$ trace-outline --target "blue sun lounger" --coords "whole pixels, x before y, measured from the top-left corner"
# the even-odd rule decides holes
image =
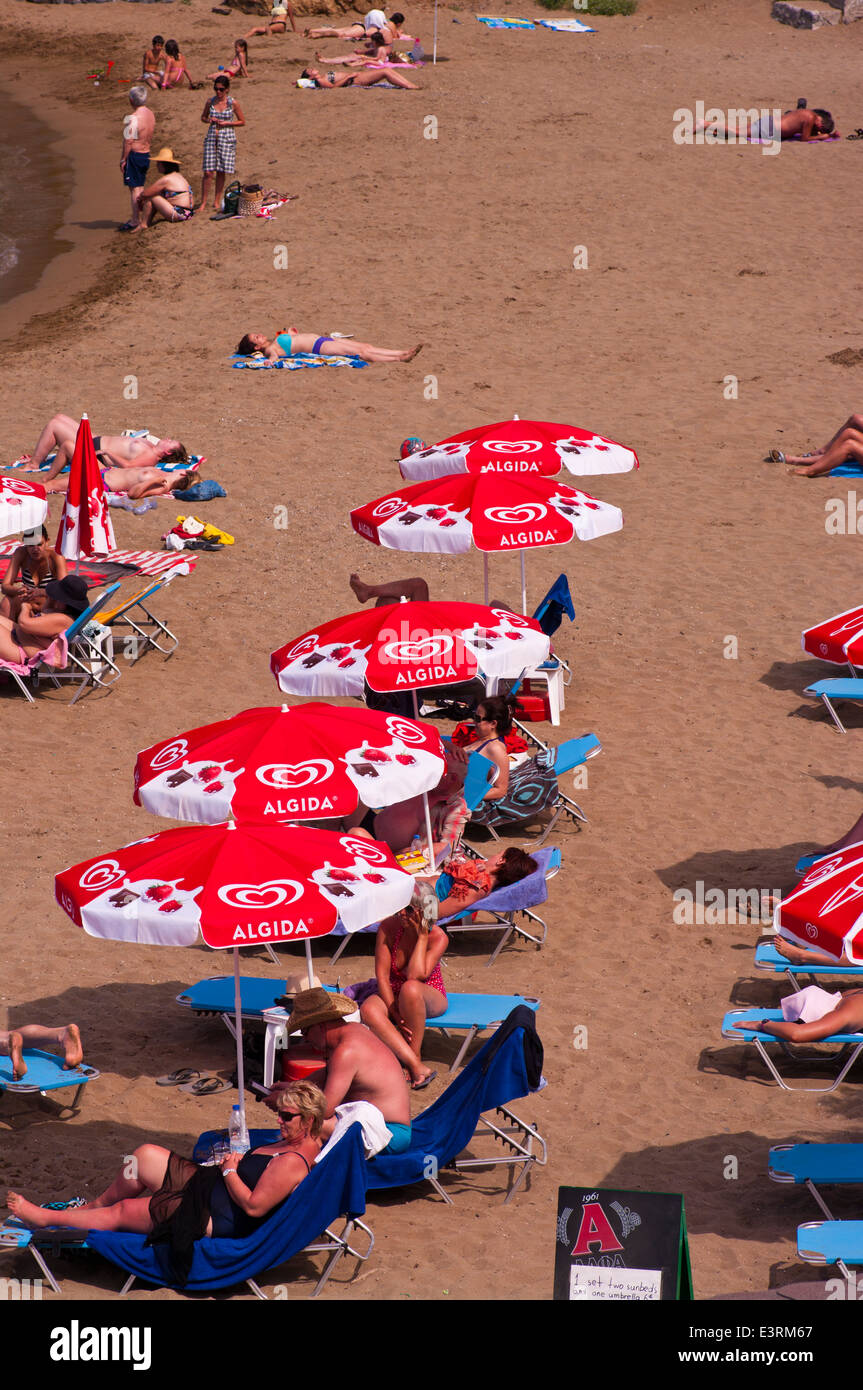
[[[831,1221],[804,1223],[798,1227],[797,1236],[798,1256],[807,1263],[818,1265],[836,1264],[847,1281],[852,1285],[852,1276],[847,1266],[863,1266],[863,1221]]]
[[[443,1014],[427,1020],[426,1029],[438,1029],[448,1037],[450,1031],[468,1033],[449,1071],[456,1070],[477,1034],[498,1026],[518,1004],[523,1004],[535,1011],[540,1007],[539,999],[517,995],[497,995],[454,993],[448,995],[448,1008]],[[198,981],[176,997],[176,1002],[198,1014],[219,1016],[234,1036],[234,982],[233,975]],[[286,980],[241,976],[241,1006],[243,1019],[264,1021],[264,1010],[288,1017],[288,1012],[276,1005],[276,1000],[285,995]],[[265,1066],[265,1085],[272,1085],[272,1077],[267,1078]],[[336,987],[326,986],[333,992]]]
[[[738,1030],[732,1026],[737,1021],[768,1019],[782,1021],[782,1009],[747,1008],[728,1012],[722,1021],[722,1037],[739,1042],[749,1042],[753,1044],[773,1077],[781,1088],[790,1091],[806,1091],[818,1093],[830,1093],[836,1089],[848,1073],[863,1048],[863,1033],[844,1033],[832,1035],[819,1041],[835,1045],[841,1050],[827,1058],[811,1054],[804,1058],[795,1050],[797,1046],[755,1029]],[[766,1050],[765,1043],[778,1044],[788,1056],[797,1061],[834,1062],[842,1059],[846,1052],[850,1053],[832,1084],[828,1086],[789,1086],[779,1073],[773,1060]]]
[[[777,1145],[770,1149],[768,1163],[768,1175],[775,1183],[805,1185],[829,1221],[834,1219],[818,1189],[819,1184],[829,1186],[854,1184],[863,1186],[863,1143],[805,1143]]]
[[[525,1051],[526,1027],[515,1026],[502,1041],[492,1037],[433,1104],[412,1119],[410,1148],[397,1156],[381,1154],[366,1163],[366,1184],[368,1192],[409,1186],[428,1181],[447,1204],[454,1204],[439,1180],[443,1168],[459,1171],[503,1165],[518,1172],[508,1189],[504,1204],[510,1201],[535,1165],[544,1166],[547,1161],[547,1145],[536,1125],[522,1121],[509,1108],[510,1102],[544,1088],[544,1078],[533,1088],[529,1082]],[[497,1146],[489,1156],[462,1156],[472,1140],[490,1140]],[[278,1136],[276,1131],[266,1131],[255,1142],[273,1142]]]
[[[755,965],[758,969],[778,975],[784,974],[795,988],[800,988],[800,977],[809,977],[809,982],[814,983],[816,976],[854,978],[863,976],[863,966],[836,963],[828,964],[815,963],[809,964],[795,964],[782,955],[776,948],[771,940],[758,942],[755,955]]]
[[[50,1092],[59,1091],[72,1086],[76,1087],[74,1097],[64,1108],[75,1111],[83,1087],[90,1081],[98,1078],[101,1074],[97,1069],[83,1064],[75,1069],[64,1069],[62,1058],[55,1054],[37,1049],[24,1049],[23,1056],[28,1068],[25,1076],[18,1081],[13,1078],[11,1057],[0,1055],[0,1093],[7,1091],[11,1094],[38,1094],[45,1096]]]
[[[246,1283],[260,1299],[267,1299],[256,1280],[263,1272],[274,1269],[301,1252],[329,1251],[330,1256],[311,1296],[318,1294],[345,1253],[364,1261],[371,1253],[375,1240],[369,1227],[358,1218],[364,1213],[366,1164],[361,1126],[354,1124],[320,1164],[316,1164],[297,1190],[250,1236],[244,1239],[208,1238],[197,1240],[189,1278],[180,1291],[188,1293],[206,1292]],[[155,1286],[177,1288],[170,1269],[165,1245],[146,1246],[144,1235],[101,1231],[86,1232],[87,1246],[130,1274],[121,1292],[125,1293],[136,1279]],[[362,1253],[350,1244],[358,1227],[368,1245]],[[341,1217],[346,1222],[341,1232],[335,1235],[329,1228]]]
[[[822,701],[837,727],[843,734],[847,732],[834,707],[833,701],[840,700],[863,701],[863,678],[848,678],[829,678],[820,680],[805,688],[804,694]]]

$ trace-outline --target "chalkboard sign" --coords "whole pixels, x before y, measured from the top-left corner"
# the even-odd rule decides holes
[[[554,1299],[563,1300],[649,1301],[654,1300],[687,1300],[693,1297],[683,1196],[676,1194],[623,1190],[559,1187],[555,1256]]]

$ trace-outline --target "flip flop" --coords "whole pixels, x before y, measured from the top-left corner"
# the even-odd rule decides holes
[[[128,220],[126,223],[119,226],[117,230],[121,232],[129,232],[135,228],[138,225]]]
[[[437,1070],[432,1070],[423,1080],[411,1082],[411,1090],[416,1091],[422,1090],[429,1086],[437,1077]]]
[[[178,1086],[184,1083],[189,1083],[201,1077],[200,1071],[186,1067],[177,1070],[156,1080],[157,1086]]]
[[[857,128],[856,132],[848,135],[846,138],[853,141],[858,140],[863,140],[863,128]]]
[[[231,1082],[214,1075],[209,1075],[191,1083],[181,1085],[178,1089],[196,1096],[202,1096],[213,1095],[231,1089]]]

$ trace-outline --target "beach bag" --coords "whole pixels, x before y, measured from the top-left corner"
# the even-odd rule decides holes
[[[241,217],[255,217],[260,210],[263,202],[263,188],[259,185],[250,185],[241,188],[237,209],[237,215]]]
[[[237,215],[241,191],[241,185],[239,181],[235,179],[225,190],[222,205],[222,212],[228,215]]]

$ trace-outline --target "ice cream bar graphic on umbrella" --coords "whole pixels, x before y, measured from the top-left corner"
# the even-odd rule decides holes
[[[115,549],[114,533],[101,473],[95,451],[88,416],[84,413],[80,423],[70,467],[68,488],[65,497],[56,544],[57,551],[68,559],[76,560],[109,553]]]
[[[639,467],[637,455],[632,449],[591,431],[569,425],[516,418],[457,433],[438,443],[412,453],[400,461],[401,477],[411,481],[428,481],[454,473],[490,473],[514,476],[553,476],[564,468],[577,477],[623,473]]]

